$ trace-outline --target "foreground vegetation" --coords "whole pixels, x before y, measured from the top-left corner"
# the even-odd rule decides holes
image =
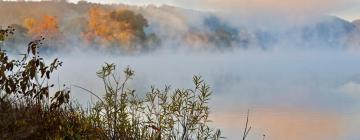
[[[211,94],[210,87],[204,82],[200,76],[194,76],[193,81],[195,85],[193,89],[177,89],[171,90],[169,86],[162,89],[152,87],[149,92],[142,96],[138,95],[135,90],[127,88],[127,83],[134,75],[134,71],[127,67],[123,72],[123,76],[116,73],[116,66],[113,64],[106,64],[97,72],[97,76],[104,82],[104,92],[102,98],[83,87],[78,87],[88,91],[89,96],[97,96],[98,102],[88,108],[84,108],[76,104],[70,100],[70,90],[65,86],[52,93],[50,91],[55,90],[54,85],[49,82],[52,73],[62,66],[62,62],[56,59],[49,64],[41,57],[38,50],[42,43],[43,38],[29,43],[27,51],[21,59],[11,59],[3,48],[0,49],[0,139],[117,139],[125,140],[132,139],[180,139],[184,140],[195,139],[222,139],[220,130],[216,130],[208,126],[209,122],[209,109],[208,104]],[[0,43],[15,31],[9,27],[10,28],[0,31]]]

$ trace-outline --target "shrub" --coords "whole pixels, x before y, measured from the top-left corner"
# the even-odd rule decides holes
[[[50,64],[45,64],[44,59],[39,56],[38,48],[41,44],[41,40],[36,40],[29,43],[27,53],[23,54],[22,60],[10,59],[5,50],[0,49],[0,133],[0,139],[44,139],[91,138],[100,138],[103,136],[101,130],[94,127],[89,123],[83,114],[80,109],[68,104],[70,91],[66,88],[56,91],[53,96],[50,96],[49,89],[55,85],[48,84],[52,72],[53,72],[63,63],[56,59]],[[13,30],[5,30],[1,34],[1,36],[7,36],[12,33]]]
[[[219,139],[221,134],[220,130],[211,129],[208,125],[209,121],[209,108],[207,104],[210,99],[211,94],[210,87],[204,82],[200,76],[194,76],[193,81],[195,86],[194,89],[179,89],[171,90],[168,85],[163,89],[158,89],[154,87],[143,97],[136,95],[135,90],[126,88],[127,82],[133,77],[134,73],[130,68],[125,68],[123,78],[119,77],[115,72],[116,68],[114,64],[105,64],[97,74],[103,80],[105,92],[104,97],[91,109],[90,116],[92,122],[106,131],[106,135],[111,139],[175,139],[180,139],[184,140],[193,139]]]
[[[212,139],[216,140],[222,137],[220,130],[214,130],[208,126],[209,120],[209,111],[208,102],[212,93],[209,86],[204,82],[200,76],[194,76],[193,80],[195,87],[192,89],[179,89],[171,90],[168,85],[163,89],[152,87],[150,91],[143,96],[135,95],[135,90],[126,88],[127,83],[134,75],[134,71],[129,68],[125,68],[123,77],[118,76],[115,65],[106,63],[97,74],[103,81],[105,90],[102,98],[88,90],[93,95],[97,96],[99,101],[85,111],[83,107],[70,102],[69,96],[70,92],[65,86],[51,95],[50,90],[54,85],[48,83],[53,72],[63,65],[58,59],[54,59],[50,64],[46,64],[44,60],[39,54],[39,48],[43,39],[29,42],[27,51],[20,60],[9,58],[5,50],[0,49],[0,139],[109,139],[116,140],[165,139],[174,140],[179,139],[183,140],[198,139]],[[10,29],[1,30],[0,37],[4,39],[14,31]]]

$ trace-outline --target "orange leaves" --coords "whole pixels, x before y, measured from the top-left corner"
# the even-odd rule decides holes
[[[94,7],[89,10],[88,27],[88,31],[82,35],[85,40],[90,42],[95,41],[96,38],[99,37],[99,39],[97,43],[101,43],[103,45],[108,46],[113,44],[117,44],[128,47],[137,41],[143,40],[145,38],[144,27],[148,26],[147,20],[140,14],[136,14],[132,11],[126,9],[122,9],[115,11],[109,11],[96,7]]]
[[[42,36],[52,39],[59,39],[61,35],[59,28],[58,22],[56,17],[47,15],[44,15],[41,20],[37,21],[36,19],[32,18],[26,18],[24,21],[24,26],[29,30],[28,34],[34,39],[40,38]]]
[[[24,21],[24,25],[27,29],[31,29],[35,27],[34,26],[38,23],[37,22],[34,18],[26,18]]]

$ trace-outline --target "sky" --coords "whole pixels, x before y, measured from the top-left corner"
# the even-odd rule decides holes
[[[258,13],[263,14],[283,14],[295,16],[302,15],[334,15],[342,18],[351,22],[357,19],[360,19],[360,0],[85,0],[89,2],[110,4],[115,3],[120,3],[132,5],[138,5],[142,6],[151,4],[160,6],[161,5],[170,5],[190,9],[205,11],[218,11],[229,12],[233,13],[236,12],[240,12],[248,14],[254,14]],[[68,0],[75,3],[81,0]],[[29,1],[40,1],[38,0],[26,0]],[[11,1],[16,1],[14,0],[8,0]]]
[[[146,5],[150,4],[159,5],[163,5],[163,4],[176,6],[191,9],[213,11],[240,12],[245,12],[250,14],[259,13],[273,13],[278,14],[285,13],[287,14],[292,13],[293,16],[296,16],[300,14],[307,15],[316,14],[325,15],[335,15],[350,21],[360,18],[360,1],[358,0],[297,0],[86,0],[90,2],[103,3],[122,3],[134,5]],[[79,0],[69,0],[72,2],[76,2]]]

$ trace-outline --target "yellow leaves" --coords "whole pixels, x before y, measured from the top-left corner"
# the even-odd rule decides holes
[[[58,27],[57,20],[54,16],[50,16],[46,15],[43,17],[43,19],[40,25],[41,28],[49,30],[58,30]]]
[[[94,7],[89,10],[88,29],[88,33],[83,34],[83,38],[88,41],[94,41],[96,37],[100,37],[101,39],[100,43],[104,45],[110,45],[114,43],[118,43],[124,46],[130,46],[138,39],[142,39],[145,34],[143,28],[147,26],[147,22],[145,18],[140,14],[136,14],[132,11],[126,9],[122,9],[115,11],[110,12],[105,10],[98,7]]]
[[[36,19],[32,18],[26,18],[24,21],[24,26],[29,30],[28,35],[35,39],[40,37],[43,36],[47,38],[54,39],[58,39],[60,36],[60,34],[58,22],[56,17],[47,15],[44,15],[41,20],[37,21]]]
[[[131,42],[129,41],[133,40],[134,36],[132,32],[130,31],[123,31],[125,32],[121,32],[116,35],[118,36],[116,36],[120,43],[121,42],[123,44],[130,45]]]
[[[37,21],[33,18],[25,18],[24,23],[25,28],[30,29],[30,30],[34,28],[34,27],[37,23]]]

